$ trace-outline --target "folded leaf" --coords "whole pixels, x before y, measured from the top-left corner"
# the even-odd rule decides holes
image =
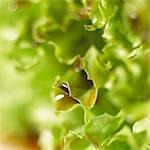
[[[120,114],[116,115],[118,116],[113,116],[106,113],[105,114],[98,116],[94,118],[93,118],[91,122],[85,126],[85,134],[89,140],[95,144],[96,146],[100,148],[102,143],[106,140],[110,138],[118,131],[122,124],[124,119],[123,120],[123,116]]]

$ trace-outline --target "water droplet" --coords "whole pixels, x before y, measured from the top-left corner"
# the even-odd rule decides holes
[[[88,31],[95,31],[97,28],[95,26],[91,25],[84,25],[85,29]]]
[[[55,96],[55,100],[60,100],[64,98],[64,95],[62,94],[57,95]]]
[[[87,6],[86,9],[87,11],[91,11],[93,9],[89,6]]]
[[[70,95],[70,93],[68,85],[66,83],[62,82],[63,83],[57,83],[56,86],[57,87],[64,91],[67,95]]]
[[[74,98],[71,96],[69,88],[69,84],[68,86],[67,83],[61,82],[59,83],[57,83],[55,89],[55,98],[54,96],[55,101],[54,101],[56,109],[59,111],[62,111],[70,109],[76,104],[79,102]]]
[[[95,24],[97,23],[97,17],[95,15],[92,20],[92,23]]]
[[[56,95],[55,98],[55,106],[58,111],[62,111],[71,109],[71,107],[72,109],[74,105],[78,103],[78,101],[72,97],[68,95],[60,94],[58,95]]]
[[[80,68],[78,67],[76,67],[74,68],[75,72],[79,72],[80,70]]]
[[[130,18],[133,19],[137,19],[138,18],[138,14],[134,12],[130,14]]]
[[[74,70],[75,72],[79,72],[81,69],[82,68],[82,64],[80,56],[79,56],[75,61],[73,65]]]
[[[67,90],[68,88],[68,86],[64,83],[62,83],[62,87],[66,88]]]

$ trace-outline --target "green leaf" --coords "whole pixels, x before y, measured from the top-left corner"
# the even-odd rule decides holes
[[[82,136],[78,136],[78,133],[74,131],[72,132],[70,132],[66,135],[64,140],[65,140],[64,146],[65,144],[65,150],[77,150],[75,149],[82,150],[88,148],[91,144],[86,138]]]
[[[105,27],[104,32],[102,36],[104,36],[102,37],[108,40],[108,41],[115,42],[124,46],[125,48],[130,49],[132,48],[132,44],[133,44],[131,40],[130,39],[131,35],[126,34],[127,30],[128,31],[124,24],[123,24],[119,18],[115,18],[114,20],[107,22],[106,26]]]
[[[7,137],[20,136],[26,141],[27,137],[33,138],[39,141],[40,149],[45,150],[49,149],[62,150],[62,149],[71,150],[146,150],[150,149],[150,133],[149,129],[150,103],[150,93],[148,89],[150,83],[149,68],[149,34],[150,36],[148,15],[150,0],[132,0],[128,1],[122,0],[23,0],[0,0],[0,53],[1,51],[0,60],[0,130],[1,136]],[[23,72],[19,72],[14,69],[15,65]],[[115,115],[123,109],[125,113]],[[59,77],[52,89],[56,77]],[[14,59],[9,59],[10,54]],[[125,118],[125,122],[123,125],[123,118]],[[49,91],[51,95],[49,98]]]
[[[105,83],[108,79],[109,73],[106,68],[106,63],[103,53],[99,53],[97,49],[93,46],[87,51],[87,52],[84,57],[83,60],[84,62],[83,67],[86,71],[90,79],[92,79],[96,86],[98,88],[104,85]]]
[[[18,49],[17,48],[16,53],[12,54],[13,56],[16,60],[15,64],[17,69],[20,70],[27,70],[34,66],[38,64],[41,58],[44,53],[43,53],[42,49],[38,48],[39,49],[35,49],[32,47],[28,47],[30,48],[24,48]]]
[[[56,1],[50,1],[48,7],[48,12],[49,14],[52,18],[53,19],[57,22],[60,23],[64,22],[64,18],[65,20],[67,16],[68,18],[67,12],[68,14],[69,9],[68,11],[69,7],[68,6],[68,1],[66,0],[60,1],[54,0]]]
[[[121,65],[122,63],[123,65],[123,61],[126,60],[127,60],[127,56],[128,52],[122,47],[121,46],[114,43],[108,43],[110,44],[106,44],[103,49],[104,55],[107,60],[111,63],[111,67],[114,68],[117,66]]]
[[[93,25],[94,26],[98,28],[101,28],[105,25],[106,21],[105,16],[104,18],[103,13],[99,6],[99,1],[97,0],[91,0],[93,1],[89,0],[83,0],[83,2],[84,6],[87,11]]]
[[[127,137],[124,135],[120,135],[113,137],[113,138],[111,142],[111,143],[108,144],[101,149],[103,150],[131,150],[131,146],[130,148]]]
[[[57,112],[57,117],[61,126],[62,126],[62,129],[64,129],[64,134],[66,134],[70,131],[69,130],[79,133],[80,136],[80,133],[84,124],[84,113],[83,108],[79,105],[75,105],[77,106],[73,108],[75,109],[70,109],[72,110],[68,111]],[[81,135],[82,137],[82,134]]]
[[[94,84],[93,85],[93,81],[88,78],[87,73],[83,70],[79,70],[79,72],[74,72],[70,71],[67,75],[69,76],[66,78],[69,83],[71,91],[73,97],[79,100],[82,105],[88,108],[89,108],[93,107],[96,101],[97,95],[97,90]]]
[[[78,103],[78,101],[71,96],[69,92],[69,88],[67,84],[63,82],[61,83],[57,83],[57,86],[56,84],[54,91],[55,89],[54,93],[55,93],[54,97],[54,101],[55,107],[58,111],[62,111],[71,109],[74,105]]]
[[[103,45],[104,43],[99,35],[103,33],[99,30],[97,30],[93,32],[89,32],[84,29],[84,24],[88,24],[88,20],[82,20],[79,22],[75,20],[73,20],[70,24],[67,29],[63,31],[58,28],[52,30],[48,32],[47,41],[50,41],[46,44],[50,45],[51,44],[54,46],[55,50],[55,54],[59,61],[70,65],[71,64],[75,61],[78,56],[84,56],[86,52],[92,44],[99,48],[100,49]],[[101,42],[101,44],[98,43]],[[77,33],[79,34],[76,34]]]
[[[89,109],[93,107],[96,101],[97,97],[97,90],[92,80],[88,79],[88,77],[86,73],[83,69],[79,68],[77,70],[76,66],[74,69],[70,69],[64,76],[62,79],[61,79],[62,81],[58,81],[57,85],[56,86],[57,90],[59,86],[59,90],[55,91],[55,99],[59,99],[60,100],[56,101],[56,104],[58,104],[60,111],[62,106],[62,110],[65,109],[71,108],[75,104],[79,103],[84,107],[88,108]],[[64,77],[64,79],[66,79],[67,83],[66,85],[64,81],[63,80]],[[64,87],[65,85],[65,89]],[[67,93],[66,91],[67,89]],[[60,96],[60,99],[59,98]],[[67,106],[68,105],[70,106]]]
[[[102,143],[106,140],[108,140],[110,138],[118,131],[122,124],[124,119],[123,118],[122,114],[121,113],[116,116],[108,115],[110,114],[105,113],[105,114],[98,116],[94,118],[93,118],[91,122],[85,126],[85,134],[89,140],[95,144],[96,146],[100,148]]]
[[[93,116],[92,115],[91,111],[85,108],[83,108],[84,110],[84,120],[85,124],[88,124],[91,120]]]
[[[111,19],[113,16],[114,18],[114,16],[117,12],[121,5],[121,1],[120,0],[116,0],[112,2],[111,0],[104,0],[106,1],[102,0],[100,1],[99,2],[99,6],[103,13],[105,17],[106,19],[107,17],[107,20]],[[111,2],[111,6],[110,4]]]
[[[136,0],[132,0],[129,2],[124,3],[124,8],[123,15],[124,19],[128,20],[127,21],[127,24],[131,30],[129,31],[133,33],[137,36],[137,37],[142,39],[142,40],[146,45],[150,42],[149,39],[150,39],[149,36],[149,22],[147,18],[147,15],[144,14],[149,11],[149,7],[150,3],[148,0],[144,0],[141,2],[140,0],[134,1]]]

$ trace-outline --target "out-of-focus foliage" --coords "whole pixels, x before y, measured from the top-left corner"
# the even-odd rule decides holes
[[[150,21],[149,12],[150,0],[132,0],[128,1],[120,0],[5,0],[0,0],[0,69],[0,127],[1,137],[6,138],[15,136],[26,139],[30,138],[36,140],[39,148],[43,150],[95,150],[99,149],[104,150],[146,150],[150,149],[150,95],[149,89],[150,83],[149,69],[150,44]]]

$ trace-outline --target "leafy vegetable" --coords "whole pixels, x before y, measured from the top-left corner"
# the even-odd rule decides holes
[[[112,137],[115,133],[120,127],[123,121],[123,119],[120,115],[115,117],[105,113],[106,114],[104,114],[100,116],[95,117],[90,123],[85,126],[85,133],[88,138],[98,147],[100,148],[104,141],[107,140]]]
[[[1,70],[0,75],[0,115],[0,131],[3,137],[11,137],[19,139],[31,139],[36,142],[39,148],[43,150],[115,150],[146,150],[150,149],[150,95],[149,88],[150,84],[149,69],[149,63],[150,49],[149,42],[150,37],[149,22],[149,0],[132,0],[128,1],[118,0],[42,0],[8,0],[6,1],[0,0],[0,37],[0,66]]]

